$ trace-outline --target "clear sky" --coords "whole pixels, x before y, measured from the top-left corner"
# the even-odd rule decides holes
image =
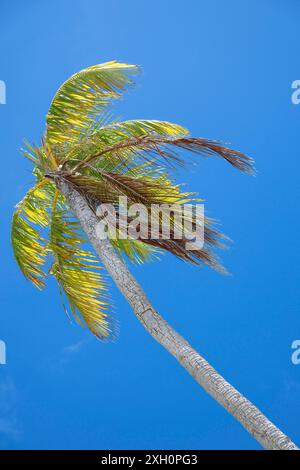
[[[300,78],[299,39],[300,2],[293,0],[231,0],[141,1],[101,0],[29,1],[1,0],[0,79],[6,81],[7,105],[0,105],[0,145],[2,162],[1,195],[1,297],[0,338],[7,344],[7,364],[0,367],[0,447],[4,449],[75,449],[185,448],[190,449],[255,449],[259,447],[249,435],[187,375],[174,359],[149,337],[117,290],[112,286],[116,316],[120,324],[120,338],[114,343],[102,344],[87,331],[69,322],[61,306],[56,286],[52,282],[43,293],[37,291],[20,274],[12,256],[9,229],[13,208],[33,182],[30,165],[18,152],[25,138],[38,143],[44,129],[46,113],[54,92],[68,76],[86,66],[114,59],[140,64],[144,69],[136,88],[128,93],[115,109],[124,118],[162,119],[182,123],[196,136],[220,139],[255,157],[258,173],[256,177],[242,175],[218,159],[203,160],[192,172],[180,171],[178,178],[206,199],[206,212],[221,221],[223,229],[235,242],[221,257],[233,276],[226,277],[209,270],[191,267],[169,256],[143,267],[135,267],[133,271],[160,312],[182,334],[228,379],[296,441],[300,444],[300,367],[291,363],[291,342],[300,337],[299,287],[299,170],[300,107],[291,103],[291,82]]]

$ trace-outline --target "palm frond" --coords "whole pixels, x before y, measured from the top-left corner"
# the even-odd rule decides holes
[[[75,144],[71,143],[63,148],[60,145],[59,152],[62,154],[61,163],[71,168],[78,163],[94,155],[107,149],[107,148],[129,139],[151,135],[172,137],[188,135],[188,131],[183,127],[176,124],[164,121],[150,120],[127,120],[129,121],[113,122],[107,125],[96,126],[93,130],[85,135]],[[135,153],[130,152],[130,148],[126,148],[122,153],[122,160],[127,162],[134,161]],[[120,160],[107,154],[105,161],[108,166],[111,162],[115,167],[120,165]]]
[[[35,169],[39,169],[40,170],[44,168],[46,164],[47,160],[47,156],[44,150],[43,146],[39,147],[32,145],[28,142],[26,140],[25,144],[25,148],[21,149],[22,153],[25,157],[26,158],[34,164]]]
[[[148,217],[148,231],[146,237],[140,237],[136,240],[127,239],[123,240],[117,230],[115,239],[111,238],[111,242],[118,250],[128,256],[131,260],[135,258],[135,247],[134,242],[160,251],[167,251],[185,261],[195,264],[205,264],[218,271],[225,272],[212,248],[223,248],[226,237],[215,229],[212,221],[206,218],[202,223],[204,223],[204,247],[198,250],[190,250],[186,248],[187,239],[183,238],[178,240],[175,235],[176,228],[176,219],[170,217],[170,239],[163,238],[162,212],[159,215],[158,238],[152,238],[150,222],[153,206],[157,205],[158,213],[161,204],[175,205],[180,212],[183,204],[202,201],[193,193],[181,192],[179,185],[175,185],[163,175],[160,179],[151,179],[142,175],[138,178],[130,177],[125,175],[101,172],[101,179],[87,176],[69,176],[68,179],[74,186],[86,199],[95,212],[101,203],[109,203],[115,205],[117,226],[120,215],[118,211],[119,196],[127,196],[128,204],[137,203],[142,204],[147,211]],[[193,212],[185,216],[185,222],[189,221],[193,230],[199,222],[195,218]]]
[[[177,204],[189,201],[190,202],[196,199],[194,197],[195,193],[180,193],[179,185],[175,185],[165,178],[155,179],[139,175],[139,177],[131,177],[131,176],[114,173],[102,172],[101,175],[105,182],[106,182],[114,188],[119,195],[127,196],[130,202],[144,204],[148,206],[152,204],[160,204],[164,203],[168,204],[177,203]]]
[[[150,254],[150,260],[157,258],[159,254],[165,251],[170,253],[182,260],[199,266],[204,264],[215,270],[225,274],[227,273],[226,269],[223,267],[213,249],[226,247],[224,242],[229,239],[214,228],[212,221],[208,219],[204,219],[204,243],[202,248],[190,250],[187,246],[188,239],[183,236],[180,240],[175,235],[175,231],[178,227],[175,221],[170,218],[170,237],[166,239],[163,235],[163,226],[160,219],[160,224],[158,228],[158,237],[152,238],[152,227],[149,222],[148,228],[148,232],[145,237],[145,225],[143,228],[143,235],[133,240],[130,237],[124,240],[117,234],[117,238],[112,238],[111,242],[116,249],[126,255],[132,261],[143,262],[147,260]],[[143,247],[148,257],[139,261],[139,254],[135,252],[137,247]],[[196,222],[191,219],[194,232],[196,227]],[[147,248],[152,248],[153,252],[148,254]],[[150,222],[150,209],[147,216]],[[134,220],[129,218],[129,224]]]
[[[15,258],[24,276],[32,282],[37,287],[41,289],[45,285],[44,281],[45,273],[42,268],[45,265],[48,252],[45,239],[42,235],[40,229],[46,227],[49,223],[47,208],[51,206],[51,198],[45,187],[54,184],[43,178],[37,185],[30,189],[26,195],[17,206],[13,216],[11,232],[11,240]]]
[[[74,172],[78,172],[82,168],[100,159],[116,156],[121,162],[124,161],[124,152],[129,151],[135,154],[136,160],[150,161],[152,157],[163,165],[175,163],[178,164],[183,164],[184,160],[177,155],[176,149],[180,149],[187,150],[205,157],[212,155],[220,156],[236,168],[245,173],[253,173],[253,162],[251,158],[238,151],[228,148],[216,142],[202,138],[182,137],[177,138],[165,136],[149,135],[145,134],[144,136],[126,139],[119,142],[111,146],[107,146],[102,150],[97,153],[90,155],[75,165]]]
[[[107,314],[108,305],[107,290],[104,278],[100,273],[101,268],[97,260],[93,254],[82,245],[87,241],[81,232],[79,223],[69,216],[67,210],[57,203],[58,191],[53,204],[51,219],[51,227],[49,241],[49,248],[54,256],[54,261],[51,269],[51,273],[56,279],[61,289],[64,293],[68,301],[69,309],[72,314],[81,325],[85,324],[92,332],[97,337],[103,339],[108,337],[112,330],[112,323]]]
[[[94,210],[101,204],[108,204],[118,205],[120,196],[126,196],[128,199],[128,203],[140,203],[150,208],[151,204],[182,204],[202,201],[199,197],[196,197],[196,193],[181,191],[181,186],[173,182],[163,173],[154,174],[146,168],[136,167],[135,172],[133,168],[129,171],[121,173],[106,172],[94,168],[92,175],[67,175],[66,178],[77,190],[85,196]]]
[[[141,137],[146,135],[169,136],[182,136],[190,134],[187,129],[180,125],[166,121],[154,120],[139,120],[129,120],[113,123],[101,128],[99,132],[104,134],[110,137],[111,140],[124,140],[124,139]]]
[[[75,74],[66,81],[58,90],[50,106],[47,116],[46,138],[49,144],[54,144],[66,142],[76,142],[81,135],[94,123],[98,116],[113,99],[119,97],[121,92],[129,86],[133,84],[131,77],[139,71],[137,66],[112,61],[86,68]]]
[[[162,251],[153,246],[147,245],[142,241],[129,238],[123,239],[119,237],[110,239],[111,243],[120,255],[122,257],[126,256],[132,263],[138,264],[142,264],[146,262],[158,260],[160,255],[161,255]]]
[[[156,248],[156,249],[166,251],[174,255],[178,258],[186,262],[199,266],[206,265],[218,272],[225,274],[227,274],[227,270],[222,265],[218,257],[214,252],[213,249],[218,248],[224,248],[225,246],[224,242],[228,240],[228,238],[211,226],[211,221],[204,219],[204,246],[200,249],[192,249],[194,250],[187,249],[186,244],[188,241],[186,238],[178,239],[174,236],[174,224],[171,228],[170,237],[169,239],[162,238],[160,230],[159,238],[153,239],[151,236],[150,227],[148,238],[143,238],[141,242]]]

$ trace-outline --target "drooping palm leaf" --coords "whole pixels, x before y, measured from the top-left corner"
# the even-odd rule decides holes
[[[112,330],[112,326],[111,321],[107,314],[108,307],[107,290],[104,279],[100,272],[101,267],[93,254],[82,245],[87,241],[81,232],[79,223],[70,216],[65,208],[57,203],[58,191],[53,204],[51,219],[51,226],[48,246],[54,256],[54,261],[51,268],[51,274],[53,274],[64,293],[68,301],[70,311],[76,319],[81,325],[86,324],[93,334],[99,338],[103,339],[108,337]]]
[[[176,148],[187,150],[205,157],[212,155],[220,156],[232,165],[241,171],[252,174],[253,170],[253,163],[252,159],[242,153],[226,147],[216,142],[202,138],[184,137],[175,138],[166,136],[150,135],[146,134],[140,137],[130,138],[105,148],[94,154],[88,156],[74,167],[74,171],[78,172],[80,168],[84,167],[100,159],[115,157],[119,158],[121,162],[124,160],[124,152],[129,151],[135,154],[136,160],[143,159],[149,162],[153,158],[161,164],[165,165],[171,163],[182,164],[183,160],[177,156]]]
[[[11,240],[15,258],[24,276],[32,282],[37,287],[41,289],[44,285],[45,274],[42,268],[46,262],[47,254],[46,240],[42,235],[40,229],[46,227],[49,223],[47,208],[51,206],[51,198],[45,188],[52,183],[45,179],[43,179],[35,186],[28,191],[25,197],[21,200],[17,206],[13,216],[11,234]]]

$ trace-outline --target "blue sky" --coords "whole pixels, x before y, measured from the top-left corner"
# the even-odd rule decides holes
[[[189,128],[194,135],[220,139],[253,156],[259,172],[255,178],[242,175],[218,159],[203,160],[190,172],[180,172],[178,178],[206,199],[206,212],[222,221],[222,229],[234,240],[232,248],[221,256],[232,276],[224,277],[206,268],[196,269],[166,255],[162,261],[132,269],[154,304],[167,320],[182,334],[229,380],[299,444],[300,440],[300,367],[291,363],[291,342],[300,337],[299,302],[299,145],[300,107],[291,103],[291,82],[300,78],[298,46],[300,5],[296,0],[160,1],[142,2],[138,1],[54,0],[50,2],[1,0],[0,77],[7,85],[7,105],[0,105],[0,120],[2,168],[1,191],[2,217],[1,244],[2,248],[0,338],[7,344],[7,366],[0,365],[0,449],[128,449],[158,448],[215,449],[255,449],[259,447],[251,437],[193,381],[177,363],[144,331],[115,287],[111,286],[120,328],[119,340],[104,345],[78,326],[69,322],[61,306],[55,285],[51,282],[43,293],[36,291],[19,273],[11,252],[9,229],[13,208],[33,182],[29,164],[19,154],[24,138],[38,143],[44,129],[46,112],[57,87],[71,74],[87,66],[113,59],[141,64],[144,71],[137,84],[116,107],[116,113],[125,118],[154,118],[178,122]]]

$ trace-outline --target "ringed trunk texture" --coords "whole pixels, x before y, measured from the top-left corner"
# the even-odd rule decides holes
[[[98,219],[87,203],[84,197],[76,191],[70,183],[61,180],[57,182],[59,188],[67,199],[72,211],[76,215],[99,257],[120,290],[128,301],[138,319],[149,333],[168,351],[174,356],[177,360],[209,394],[233,416],[237,419],[246,430],[265,448],[271,450],[299,450],[297,446],[283,433],[255,406],[221,376],[205,359],[158,314],[147,298],[143,290],[136,280],[129,271],[108,240],[102,240],[97,237],[96,230]]]

